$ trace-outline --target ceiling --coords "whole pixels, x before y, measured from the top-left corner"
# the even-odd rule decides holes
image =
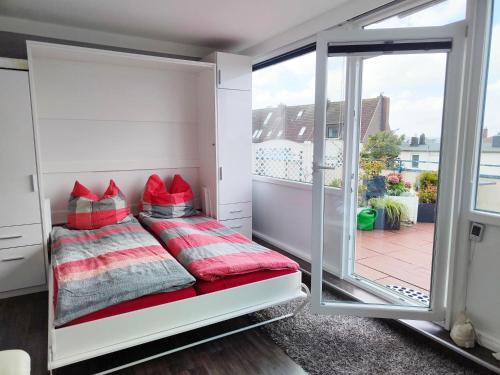
[[[216,49],[240,49],[252,46],[322,14],[349,0],[141,0],[0,0],[0,15],[68,26],[147,38],[208,47]]]

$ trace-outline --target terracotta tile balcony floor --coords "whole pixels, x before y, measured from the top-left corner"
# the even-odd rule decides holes
[[[367,231],[358,231],[355,264],[355,273],[370,280],[382,285],[396,285],[413,288],[428,295],[430,287],[434,228],[434,223],[418,223],[410,225],[402,225],[400,230],[385,231],[381,230]]]

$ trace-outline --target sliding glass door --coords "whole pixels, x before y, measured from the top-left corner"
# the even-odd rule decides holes
[[[447,279],[449,251],[457,208],[455,175],[458,147],[456,134],[459,122],[459,101],[465,27],[461,22],[453,25],[433,28],[384,29],[376,30],[332,31],[320,33],[317,38],[313,181],[313,254],[312,269],[313,309],[317,312],[377,317],[440,320],[444,318],[445,285]],[[340,302],[322,289],[330,272],[347,288],[351,285],[366,291],[369,298],[359,302]]]

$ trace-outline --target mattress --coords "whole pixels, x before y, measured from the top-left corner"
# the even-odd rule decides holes
[[[139,217],[141,223],[159,238],[169,252],[198,280],[213,281],[227,277],[267,270],[286,270],[295,271],[300,267],[296,262],[279,253],[264,247],[256,243],[212,218],[200,215],[188,217],[167,219],[150,217],[142,212]]]
[[[91,230],[74,230],[63,227],[54,227],[51,233],[51,252],[54,281],[54,325],[60,326],[78,318],[114,305],[146,295],[173,291],[186,288],[194,284],[195,280],[179,263],[176,259],[165,250],[155,238],[140,225],[136,219],[131,217],[130,222],[111,225]]]

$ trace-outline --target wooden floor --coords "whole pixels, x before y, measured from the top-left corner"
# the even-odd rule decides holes
[[[244,374],[267,374],[286,375],[305,374],[301,367],[292,360],[267,336],[256,329],[205,344],[117,372],[117,374],[163,374],[167,375]],[[47,293],[37,293],[29,295],[0,300],[0,350],[17,348],[25,350],[30,354],[32,362],[32,374],[46,374],[47,328]],[[54,371],[55,374],[90,374],[129,362],[207,337],[240,327],[248,323],[248,318],[238,318],[178,336],[173,339],[164,339],[95,359]]]

